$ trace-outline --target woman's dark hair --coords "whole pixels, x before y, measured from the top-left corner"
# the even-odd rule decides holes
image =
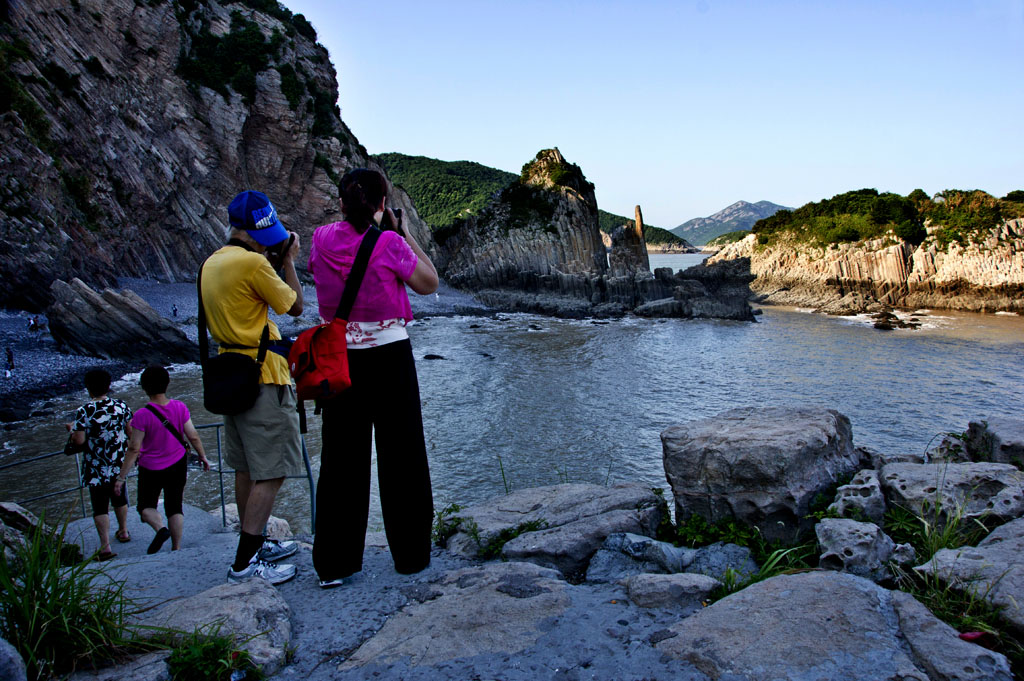
[[[111,376],[107,371],[100,369],[95,369],[86,373],[84,377],[84,384],[91,397],[98,397],[107,393],[111,382]]]
[[[385,179],[379,172],[364,168],[356,168],[346,173],[342,178],[338,186],[344,214],[347,221],[360,233],[364,232],[373,222],[373,216],[380,205],[381,199],[387,195],[387,183]]]
[[[155,365],[146,368],[141,374],[140,381],[142,387],[146,394],[151,396],[165,393],[169,384],[169,375],[167,371],[164,367]]]

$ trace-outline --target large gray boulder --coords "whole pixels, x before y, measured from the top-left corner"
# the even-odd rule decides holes
[[[880,481],[889,506],[895,505],[931,521],[940,520],[957,513],[967,521],[989,517],[1008,521],[1024,515],[1024,473],[1010,464],[984,463],[957,463],[911,464],[888,464],[881,470]]]
[[[252,579],[245,582],[223,584],[186,598],[173,601],[143,619],[142,624],[154,627],[177,630],[188,633],[216,623],[220,625],[219,634],[233,635],[243,648],[248,651],[254,663],[260,666],[266,674],[272,674],[285,664],[288,646],[292,639],[291,611],[287,602],[274,586],[262,579]]]
[[[18,652],[9,642],[4,639],[0,638],[0,680],[5,681],[26,681],[27,676],[26,667],[22,658]]]
[[[635,575],[647,573],[652,574],[675,573],[682,572],[692,563],[696,550],[674,546],[647,536],[628,533],[616,533],[608,536],[602,546],[590,560],[586,574],[586,581],[596,583],[615,583]]]
[[[851,475],[862,468],[860,454],[854,449],[849,419],[833,409],[769,407],[733,409],[710,418],[668,428],[661,434],[665,472],[675,497],[677,521],[696,513],[712,523],[732,518],[759,528],[768,540],[793,541],[801,530],[809,530],[813,523],[805,517],[816,495],[828,492],[842,476]]]
[[[734,544],[722,542],[715,543],[695,549],[691,563],[686,568],[686,572],[705,575],[720,580],[725,581],[730,573],[738,580],[744,580],[756,574],[760,568],[753,559],[751,549]]]
[[[190,342],[183,332],[159,314],[139,296],[128,290],[117,292],[109,288],[99,294],[79,279],[72,279],[70,283],[59,280],[54,281],[50,289],[52,303],[46,312],[51,333],[58,347],[68,352],[110,359],[126,359],[146,363],[195,362],[198,358],[196,346]]]
[[[544,633],[546,622],[563,614],[570,604],[566,583],[558,572],[527,563],[489,563],[479,567],[468,568],[447,573],[423,602],[410,604],[387,620],[386,624],[340,666],[342,671],[373,664],[382,665],[404,659],[410,667],[439,664],[449,660],[499,653],[514,654],[531,648]]]
[[[628,556],[637,561],[650,562],[654,564],[662,571],[668,573],[683,572],[693,560],[696,550],[676,546],[646,536],[628,533],[612,534],[605,541],[603,549],[619,552]]]
[[[641,574],[632,576],[624,580],[628,595],[632,602],[642,608],[671,608],[679,610],[683,616],[689,615],[701,609],[714,590],[722,586],[722,582],[702,574],[678,573],[676,574]]]
[[[655,562],[639,559],[635,559],[624,553],[602,547],[591,557],[585,575],[585,582],[599,584],[619,583],[628,578],[640,574],[663,574],[668,572]]]
[[[970,458],[975,461],[981,461],[1012,464],[1019,468],[1024,468],[1024,419],[1003,417],[990,417],[983,420],[973,421],[969,423],[965,445]]]
[[[975,547],[964,547],[957,549],[944,549],[937,552],[930,561],[915,568],[918,572],[934,575],[957,590],[967,590],[1001,608],[1000,616],[1004,618],[1019,632],[1024,633],[1024,566],[1021,562],[1021,557],[1024,553],[1024,519],[1018,519],[997,528]]]
[[[15,502],[0,502],[0,550],[14,572],[19,573],[22,569],[21,558],[18,554],[30,537],[42,526],[42,536],[43,540],[54,545],[48,550],[60,550],[62,563],[68,565],[82,561],[84,557],[80,548],[70,542],[63,542],[58,548],[56,544],[59,539],[54,532],[43,525],[37,516]]]
[[[0,521],[0,550],[2,550],[3,557],[16,573],[20,573],[23,567],[21,560],[18,554],[25,543],[24,535],[20,532]]]
[[[885,497],[882,491],[877,470],[866,469],[861,471],[846,485],[840,486],[837,490],[835,500],[829,509],[834,511],[841,517],[847,517],[857,519],[866,519],[876,523],[882,522],[886,511]]]
[[[520,490],[461,510],[458,515],[458,532],[447,541],[447,548],[458,556],[477,557],[498,553],[507,559],[526,560],[548,566],[555,566],[565,574],[585,569],[586,563],[610,534],[626,532],[653,536],[663,511],[657,496],[646,486],[635,484],[620,484],[607,487],[582,482]],[[501,546],[504,537],[512,538]]]
[[[37,516],[18,504],[13,502],[0,502],[0,522],[9,527],[21,533],[25,533],[38,527],[40,522]]]
[[[668,656],[691,663],[710,678],[752,681],[877,681],[884,678],[905,681],[932,681],[937,678],[964,681],[1010,681],[1012,677],[1006,657],[957,638],[956,632],[911,602],[910,596],[896,595],[864,579],[844,573],[822,571],[780,576],[752,585],[723,599],[672,626],[669,631],[675,635],[656,644],[656,648]]]
[[[914,550],[909,544],[896,545],[877,525],[846,519],[825,518],[814,528],[822,551],[819,564],[822,568],[846,572],[878,582],[892,578],[888,564],[892,561],[902,564],[913,562]]]
[[[501,555],[503,559],[513,561],[524,561],[556,569],[568,577],[576,577],[585,571],[591,558],[612,533],[653,533],[657,525],[658,510],[654,507],[644,510],[630,510],[618,509],[555,527],[525,533],[507,542],[502,548]]]
[[[960,639],[957,631],[937,618],[922,604],[909,594],[899,591],[892,591],[892,602],[898,617],[900,630],[909,645],[915,661],[928,675],[931,681],[1007,681],[1013,677],[1008,662],[1004,656]]]
[[[153,652],[137,656],[113,668],[89,669],[79,671],[72,675],[67,681],[172,681],[169,668],[166,662],[171,653],[170,649]]]
[[[869,447],[859,446],[857,449],[863,459],[869,463],[869,468],[877,471],[889,463],[926,463],[928,458],[927,454],[923,452],[900,452],[896,453],[888,452],[880,452]]]

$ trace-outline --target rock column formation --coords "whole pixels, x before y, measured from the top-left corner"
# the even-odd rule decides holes
[[[635,209],[636,220],[633,225],[624,225],[616,229],[611,235],[612,247],[609,255],[610,273],[614,276],[634,276],[639,275],[647,280],[651,278],[647,249],[643,234],[643,225],[641,209],[638,204]]]
[[[1024,219],[1014,219],[991,229],[984,238],[966,245],[954,242],[942,249],[931,237],[917,247],[889,237],[859,243],[818,247],[803,243],[781,243],[757,249],[755,234],[729,245],[709,260],[710,264],[739,259],[748,259],[754,280],[750,288],[770,303],[812,307],[844,313],[855,313],[864,309],[865,301],[912,309],[928,307],[988,312],[1005,311],[1024,313]]]
[[[498,308],[553,314],[566,317],[611,316],[633,311],[651,316],[718,317],[750,320],[754,317],[747,301],[750,291],[744,286],[738,297],[720,275],[704,267],[698,273],[676,274],[667,271],[656,277],[650,272],[642,230],[642,217],[637,207],[638,224],[619,228],[612,237],[611,267],[601,236],[594,188],[575,164],[568,163],[557,148],[540,151],[534,160],[524,166],[520,179],[508,187],[481,214],[469,217],[440,240],[440,253],[445,262],[442,273],[451,285],[474,291],[487,304]]]
[[[114,0],[87,3],[35,0],[10,4],[10,21],[0,28],[4,42],[13,46],[0,62],[10,103],[0,122],[0,305],[41,311],[50,301],[50,283],[77,277],[96,287],[113,286],[120,275],[191,282],[200,262],[226,239],[227,205],[238,190],[259,189],[271,196],[286,227],[298,232],[306,249],[314,227],[340,218],[335,181],[347,168],[369,164],[367,153],[338,115],[336,73],[309,22],[274,3],[259,3],[267,12],[252,9],[258,3],[181,3]],[[395,198],[429,253],[434,245],[400,189]],[[211,65],[209,54],[226,51],[233,57]]]

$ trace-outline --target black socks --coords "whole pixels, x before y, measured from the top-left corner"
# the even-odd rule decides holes
[[[237,573],[245,569],[249,565],[250,561],[262,547],[264,540],[263,535],[252,535],[240,530],[239,542],[236,553],[235,561],[231,568]]]

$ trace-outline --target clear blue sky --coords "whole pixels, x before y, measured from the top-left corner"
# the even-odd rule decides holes
[[[768,200],[794,207],[864,186],[905,194],[918,186],[931,194],[946,188],[980,188],[999,196],[1024,186],[1024,0],[995,0],[722,2],[714,0],[399,1],[282,0],[313,23],[337,70],[342,117],[372,154],[393,151],[448,160],[471,160],[516,173],[541,148],[556,146],[595,183],[600,208],[628,216],[638,202],[648,223],[671,228],[690,218],[709,215],[738,200]]]

